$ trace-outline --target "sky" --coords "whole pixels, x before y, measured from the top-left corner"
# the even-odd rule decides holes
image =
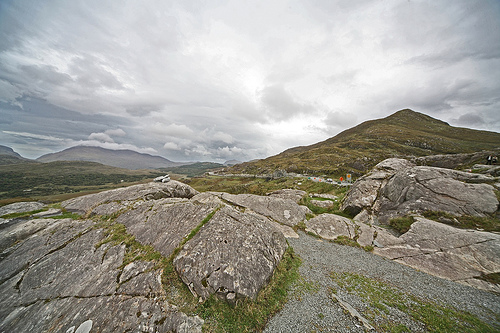
[[[0,5],[0,144],[10,147],[25,157],[32,158],[78,145],[91,145],[114,149],[130,149],[180,162],[237,160],[244,161],[275,155],[289,148],[317,143],[367,120],[385,117],[401,109],[409,108],[457,126],[500,132],[500,1],[496,0],[311,0],[307,1],[289,0],[195,0],[185,1],[119,0],[1,0]]]

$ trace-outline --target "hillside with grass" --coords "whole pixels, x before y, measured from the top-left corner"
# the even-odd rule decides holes
[[[350,129],[344,131],[334,137],[312,145],[292,148],[277,155],[262,160],[240,164],[228,169],[231,173],[265,174],[279,169],[302,174],[321,174],[335,176],[351,173],[358,176],[363,174],[380,161],[390,157],[423,156],[441,154],[470,153],[485,150],[491,150],[500,147],[500,133],[455,127],[451,126],[447,123],[405,108],[385,118],[367,121]]]

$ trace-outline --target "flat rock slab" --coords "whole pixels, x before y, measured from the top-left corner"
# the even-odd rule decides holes
[[[232,302],[239,298],[246,298],[255,299],[261,288],[266,285],[287,248],[287,244],[283,234],[265,219],[252,214],[242,213],[231,207],[224,207],[216,213],[210,221],[202,227],[196,235],[186,243],[180,253],[174,260],[175,269],[194,295],[206,299],[213,294]]]
[[[105,214],[110,215],[126,207],[128,203],[138,200],[155,200],[163,198],[190,198],[199,193],[189,186],[177,181],[172,180],[167,183],[150,182],[152,183],[142,184],[101,192],[72,199],[63,202],[62,206],[69,211],[73,211],[83,215],[84,214],[92,213],[101,215]],[[98,210],[97,206],[108,204],[106,211]]]
[[[160,278],[162,271],[155,269],[150,262],[137,261],[122,268],[125,249],[124,245],[113,246],[106,244],[96,247],[105,237],[103,230],[94,228],[94,221],[65,219],[59,220],[44,219],[29,221],[11,226],[0,233],[0,243],[7,244],[13,240],[4,240],[10,234],[19,239],[3,252],[0,263],[0,332],[83,332],[89,329],[93,332],[140,331],[172,331],[201,332],[202,320],[197,317],[188,317],[166,302]]]

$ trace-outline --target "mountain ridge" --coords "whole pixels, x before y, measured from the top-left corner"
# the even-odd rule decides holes
[[[345,130],[333,137],[311,145],[289,148],[281,153],[256,162],[237,165],[227,169],[234,173],[271,173],[278,169],[304,174],[317,173],[328,175],[340,175],[346,173],[361,175],[379,162],[389,157],[422,156],[441,154],[469,153],[484,150],[500,148],[500,133],[451,126],[447,123],[411,109],[402,109],[384,118],[366,121],[354,127]]]

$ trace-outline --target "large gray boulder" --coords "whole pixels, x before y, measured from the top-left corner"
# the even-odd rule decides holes
[[[265,218],[251,214],[243,213],[231,207],[224,207],[216,213],[213,217],[192,239],[188,241],[174,261],[175,268],[182,279],[194,295],[206,299],[213,294],[232,302],[239,298],[246,298],[255,299],[261,288],[267,284],[288,246],[282,233]]]
[[[307,194],[305,191],[292,189],[280,189],[282,190],[277,190],[270,193],[267,195],[269,196],[278,198],[291,200],[297,203],[299,203],[302,198]]]
[[[164,256],[168,258],[186,236],[206,218],[217,206],[212,204],[196,204],[186,199],[169,198],[151,201],[141,202],[134,208],[122,214],[117,218],[116,222],[125,225],[128,233],[132,234],[136,240],[145,245],[150,245]]]

